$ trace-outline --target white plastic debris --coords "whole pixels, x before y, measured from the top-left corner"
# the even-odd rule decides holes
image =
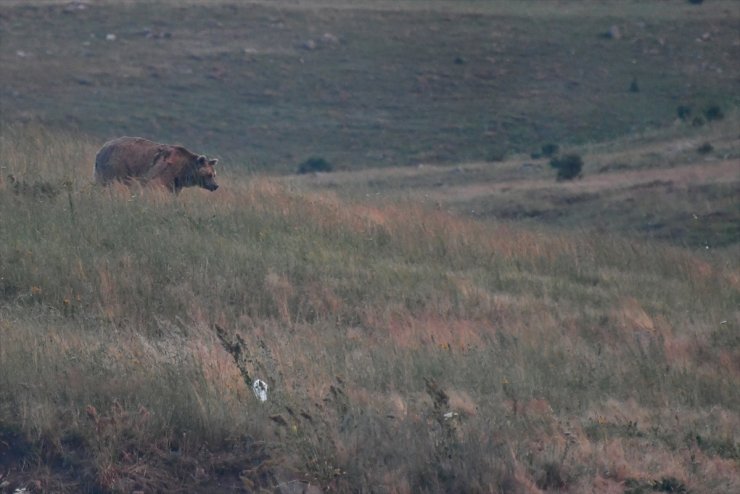
[[[107,34],[105,39],[108,41],[115,41],[117,38],[115,34],[111,33]]]
[[[255,379],[253,383],[252,388],[255,395],[261,402],[265,402],[267,399],[267,395],[268,385],[263,381],[259,379]]]

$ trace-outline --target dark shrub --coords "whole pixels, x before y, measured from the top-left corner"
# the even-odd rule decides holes
[[[684,121],[688,120],[691,115],[692,111],[691,107],[686,105],[681,105],[677,107],[677,114],[680,119]]]
[[[689,0],[689,3],[696,5],[702,4],[704,0]]]
[[[488,153],[486,157],[486,162],[500,162],[506,160],[507,150],[505,147],[496,147],[498,148],[491,149]]]
[[[714,104],[707,107],[704,112],[704,115],[707,121],[720,120],[724,118],[724,114],[722,110],[719,105]]]
[[[303,162],[299,165],[298,172],[299,174],[303,174],[319,172],[331,172],[334,168],[332,164],[322,158],[316,157],[312,157]]]
[[[570,154],[551,159],[550,166],[557,169],[557,180],[570,180],[578,177],[581,173],[583,162],[581,157],[577,154]]]
[[[697,148],[697,152],[701,154],[706,154],[710,153],[714,149],[712,145],[708,142],[706,142]]]
[[[630,84],[629,88],[629,92],[636,93],[640,92],[639,86],[638,82],[636,78],[633,78]]]
[[[542,151],[542,155],[547,157],[551,157],[555,155],[559,152],[559,148],[560,149],[558,144],[551,143],[547,143],[547,144],[542,145],[541,149]]]

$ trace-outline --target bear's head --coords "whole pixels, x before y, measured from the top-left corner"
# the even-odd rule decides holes
[[[220,186],[215,182],[216,173],[215,166],[219,161],[216,159],[208,159],[202,155],[197,158],[197,162],[196,170],[194,174],[195,184],[210,191],[215,191]]]
[[[214,192],[219,186],[215,180],[216,175],[215,166],[219,160],[215,159],[209,159],[205,156],[201,155],[195,155],[182,148],[174,148],[174,151],[168,151],[165,158],[167,162],[175,164],[184,161],[183,166],[175,177],[173,185],[176,192],[185,187],[198,186]]]

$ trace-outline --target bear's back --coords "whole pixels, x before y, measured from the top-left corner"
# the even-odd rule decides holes
[[[115,180],[124,180],[143,176],[153,166],[156,155],[162,149],[163,145],[144,138],[123,136],[106,142],[97,153],[95,163],[95,179],[98,183],[105,184]]]

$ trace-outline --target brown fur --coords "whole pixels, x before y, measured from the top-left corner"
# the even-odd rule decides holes
[[[183,147],[157,143],[146,139],[135,137],[120,137],[104,144],[97,154],[95,164],[95,179],[97,183],[106,185],[118,180],[129,185],[134,180],[145,185],[152,184],[163,186],[177,193],[184,187],[199,186],[213,191],[219,188],[215,181],[215,171],[216,159],[209,160],[204,156],[194,154]]]

